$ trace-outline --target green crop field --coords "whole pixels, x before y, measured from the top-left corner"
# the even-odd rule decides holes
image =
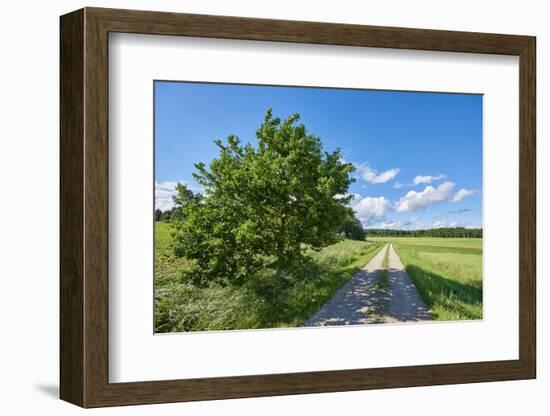
[[[419,293],[426,303],[430,306],[433,318],[437,320],[463,320],[482,319],[482,238],[442,238],[420,237],[368,237],[371,241],[392,243],[406,268],[407,272],[415,284]]]
[[[287,287],[272,287],[274,272],[268,268],[252,278],[243,286],[237,287],[213,285],[206,288],[198,288],[182,280],[182,272],[189,264],[187,260],[175,257],[172,248],[172,241],[169,223],[157,222],[155,226],[156,232],[155,291],[155,324],[157,332],[172,332],[235,329],[288,327],[299,326],[333,296],[336,291],[345,283],[380,250],[383,244],[376,242],[345,240],[325,248],[319,252],[310,252],[311,261],[291,272],[300,276],[299,282]]]

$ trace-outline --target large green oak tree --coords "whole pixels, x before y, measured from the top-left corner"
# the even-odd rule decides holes
[[[330,152],[324,151],[320,138],[308,133],[304,125],[298,123],[300,116],[295,114],[282,121],[268,110],[257,134],[257,145],[242,144],[237,136],[229,136],[225,142],[215,140],[220,154],[207,166],[203,163],[196,163],[195,181],[205,190],[201,193],[193,193],[184,184],[178,184],[174,200],[180,213],[174,224],[175,253],[190,260],[192,264],[185,272],[185,277],[197,286],[206,286],[213,282],[223,284],[241,285],[253,274],[265,267],[274,269],[277,277],[305,259],[307,250],[316,250],[336,242],[340,236],[339,229],[354,216],[349,205],[351,198],[347,191],[353,180],[354,165],[344,161],[340,149]]]

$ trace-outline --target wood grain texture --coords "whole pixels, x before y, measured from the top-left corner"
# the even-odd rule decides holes
[[[113,32],[137,33],[165,35],[288,42],[353,46],[446,51],[459,52],[518,55],[529,42],[530,37],[494,34],[389,27],[280,20],[158,12],[92,8],[86,8],[87,13],[100,22],[104,29]]]
[[[84,343],[84,318],[83,309],[84,299],[83,276],[84,234],[83,221],[84,215],[83,206],[84,188],[83,183],[84,161],[83,153],[84,123],[84,80],[83,76],[84,62],[84,12],[80,10],[63,18],[60,23],[60,197],[60,398],[82,406],[84,402],[83,381],[85,370],[83,357]]]
[[[86,336],[84,357],[86,366],[84,391],[85,395],[85,407],[97,401],[103,388],[108,382],[108,221],[108,47],[108,32],[100,28],[100,22],[85,11],[85,48],[84,55],[86,64],[84,69],[85,89],[85,107],[84,148],[85,167],[84,178],[85,189],[84,204],[84,227],[85,233],[84,280],[85,300],[84,309],[85,315],[84,328]]]
[[[296,394],[522,379],[536,377],[535,291],[536,242],[535,145],[535,38],[526,36],[458,32],[229,17],[107,9],[87,8],[61,17],[61,353],[61,398],[81,406],[89,407]],[[118,32],[354,46],[515,55],[520,57],[520,267],[519,271],[520,299],[520,339],[518,360],[317,372],[126,383],[108,383],[108,68],[108,32]]]
[[[519,188],[520,200],[520,222],[519,226],[520,234],[519,282],[520,308],[519,326],[520,346],[520,359],[528,369],[532,378],[536,378],[536,41],[533,37],[528,45],[523,49],[520,55],[520,101],[519,105],[520,125],[520,182]]]

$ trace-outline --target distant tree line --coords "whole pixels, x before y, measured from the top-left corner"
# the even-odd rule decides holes
[[[473,229],[469,229],[461,227],[447,227],[443,228],[439,228],[423,230],[404,230],[382,229],[366,229],[366,236],[400,236],[423,237],[461,238],[479,238],[483,237],[483,232],[481,228]]]
[[[155,211],[155,221],[170,222],[177,219],[182,219],[181,212],[182,211],[177,209],[179,208],[173,207],[172,209],[164,211],[157,209]]]

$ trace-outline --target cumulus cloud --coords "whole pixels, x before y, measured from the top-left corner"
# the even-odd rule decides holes
[[[338,194],[333,197],[337,199],[342,199],[346,198],[351,197],[351,201],[358,200],[362,198],[362,197],[360,194],[356,193],[348,193],[344,194]]]
[[[458,227],[470,229],[473,228],[482,228],[481,224],[468,223],[456,221],[449,221],[439,220],[425,225],[425,229],[442,228],[449,228]]]
[[[423,184],[429,184],[436,181],[446,178],[446,175],[441,174],[439,175],[418,175],[414,177],[411,183],[394,182],[393,189],[399,189],[407,187],[412,187]]]
[[[437,176],[425,175],[427,176],[418,175],[413,179],[413,183],[414,185],[425,184],[430,184],[431,182],[439,180],[445,178],[445,175],[435,175]]]
[[[463,188],[462,188],[455,194],[452,200],[452,202],[458,202],[464,198],[475,194],[478,192],[475,190],[470,190]]]
[[[173,201],[173,197],[176,193],[175,187],[178,182],[168,181],[162,182],[155,182],[155,209],[159,209],[162,211],[170,210],[174,205]]]
[[[177,193],[175,188],[178,183],[186,184],[191,191],[196,192],[202,192],[202,188],[195,186],[191,185],[186,181],[164,181],[160,182],[155,182],[155,209],[159,209],[163,211],[169,210],[175,206],[173,200],[173,196]]]
[[[452,228],[456,227],[471,228],[482,228],[481,224],[469,223],[455,221],[437,220],[430,222],[419,222],[417,218],[412,218],[404,221],[396,220],[381,221],[373,224],[366,228],[401,230],[423,230],[441,228]]]
[[[376,220],[380,221],[383,220],[387,213],[392,209],[390,201],[382,196],[380,197],[367,197],[357,200],[352,203],[352,207],[356,214],[356,215],[364,225],[368,225]]]
[[[398,220],[393,220],[389,221],[385,221],[377,224],[370,228],[375,228],[393,230],[410,230],[415,229],[415,224],[413,221],[409,220],[402,221]]]
[[[442,228],[455,227],[459,226],[459,222],[455,221],[448,221],[440,220],[436,220],[430,224],[430,228]]]
[[[436,187],[427,186],[422,192],[410,191],[397,202],[395,208],[397,212],[415,211],[419,209],[425,208],[434,204],[444,202],[450,198],[454,186],[454,182],[447,181]]]
[[[370,183],[376,184],[380,184],[385,183],[391,180],[399,173],[400,169],[398,168],[393,168],[386,171],[380,172],[376,170],[371,168],[366,164],[362,164],[357,167],[361,178]]]

